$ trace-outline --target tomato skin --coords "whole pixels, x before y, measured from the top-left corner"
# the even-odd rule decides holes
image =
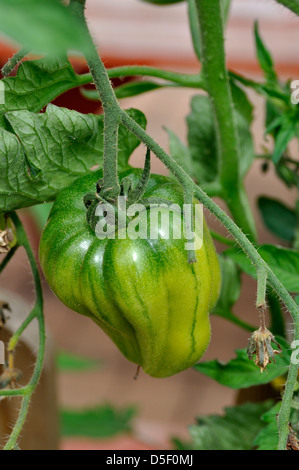
[[[98,239],[86,221],[86,209],[83,202],[84,195],[95,190],[96,183],[101,175],[98,171],[76,181],[74,185],[62,191],[55,202],[41,238],[39,254],[42,268],[49,286],[61,301],[71,309],[89,317],[103,329],[127,359],[141,366],[146,373],[154,377],[167,377],[194,365],[204,353],[210,341],[210,330],[209,313],[218,299],[221,283],[219,261],[205,221],[203,247],[196,252],[197,263],[188,264],[184,239],[155,240],[147,239]],[[172,179],[157,175],[151,175],[144,197],[157,197],[183,206],[183,191]],[[130,175],[136,185],[141,174],[140,170],[132,169],[119,177]]]

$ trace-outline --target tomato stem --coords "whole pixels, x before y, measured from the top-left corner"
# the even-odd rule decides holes
[[[107,72],[110,78],[117,78],[133,76],[144,76],[153,77],[165,80],[171,82],[180,86],[196,88],[205,90],[206,88],[202,74],[184,74],[149,66],[131,65],[127,66],[114,67],[109,69],[108,68]]]
[[[261,306],[265,307],[266,303],[266,298],[267,278],[267,271],[263,268],[262,268],[258,270],[257,275],[258,273],[257,280],[257,299],[256,304],[257,308],[260,308]]]
[[[22,48],[10,59],[8,61],[3,67],[1,70],[2,75],[5,77],[9,75],[10,75],[18,64],[28,55],[30,51],[26,48]]]
[[[26,252],[32,271],[35,287],[36,299],[34,308],[10,340],[8,350],[11,356],[23,332],[34,319],[37,319],[39,328],[39,347],[36,362],[32,376],[28,384],[24,387],[19,389],[5,390],[0,390],[0,397],[15,396],[22,396],[22,403],[17,421],[14,426],[11,434],[3,450],[13,450],[15,447],[27,415],[32,395],[37,387],[42,372],[45,349],[45,343],[46,337],[43,310],[43,297],[42,290],[38,268],[29,242],[26,233],[20,220],[16,213],[13,213],[8,215],[14,224],[16,231],[18,243],[18,247],[23,246]]]
[[[143,172],[139,182],[136,187],[136,188],[131,191],[128,196],[128,202],[132,204],[137,202],[141,199],[145,192],[147,187],[148,182],[150,177],[151,163],[151,153],[149,149],[147,149],[145,163]]]
[[[120,186],[118,176],[118,135],[120,120],[120,109],[116,98],[106,69],[100,58],[89,31],[84,12],[85,6],[85,0],[71,0],[70,7],[80,20],[89,45],[86,55],[86,60],[104,110],[104,144],[103,167],[103,190],[109,198],[117,198],[120,193]]]
[[[217,145],[219,160],[219,168],[221,185],[223,189],[223,196],[235,221],[252,240],[256,240],[257,236],[254,219],[252,214],[239,170],[241,158],[240,153],[239,136],[238,136],[228,72],[226,66],[224,44],[224,30],[221,0],[196,0],[198,22],[200,31],[202,58],[202,70],[215,118]]]

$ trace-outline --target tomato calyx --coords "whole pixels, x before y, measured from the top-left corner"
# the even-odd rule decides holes
[[[104,215],[110,210],[114,211],[115,217],[113,222],[111,225],[120,227],[119,222],[121,216],[125,226],[132,219],[126,215],[123,217],[123,212],[119,207],[117,197],[116,199],[109,197],[109,193],[112,188],[104,189],[104,181],[102,177],[96,184],[96,191],[93,193],[89,193],[84,196],[83,202],[87,210],[86,215],[86,219],[92,230],[95,230],[99,218],[99,214],[97,214],[99,205],[103,205]],[[145,206],[149,204],[148,200],[143,198],[144,193],[145,193],[150,176],[150,171],[151,167],[150,162],[150,150],[147,149],[145,165],[140,179],[135,188],[133,182],[129,175],[122,179],[120,183],[120,192],[119,196],[122,197],[125,202],[125,208],[138,202],[143,202]],[[154,203],[159,201],[150,201]],[[109,225],[109,221],[107,221],[108,225]]]

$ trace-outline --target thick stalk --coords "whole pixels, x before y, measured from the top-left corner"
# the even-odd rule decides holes
[[[256,304],[257,308],[264,307],[265,309],[266,302],[266,298],[267,278],[267,271],[263,269],[262,269],[256,274],[258,275],[257,288],[257,297]]]
[[[97,50],[89,32],[84,13],[85,5],[85,0],[72,0],[70,7],[79,18],[86,34],[87,40],[89,44],[88,51],[86,57],[87,63],[102,104],[104,112],[104,153],[103,176],[103,183],[102,192],[106,193],[105,197],[114,199],[120,194],[120,188],[118,176],[118,154],[117,147],[118,143],[119,117],[119,107],[106,69],[103,63],[100,59]]]
[[[223,17],[221,7],[221,0],[196,0],[201,34],[202,62],[202,71],[210,98],[215,118],[219,163],[220,178],[224,193],[223,196],[235,221],[250,238],[255,240],[257,235],[254,221],[244,187],[240,177],[239,166],[240,158],[239,139],[235,120],[233,104],[228,74],[225,61],[223,25]]]

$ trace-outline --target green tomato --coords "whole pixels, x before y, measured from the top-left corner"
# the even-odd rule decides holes
[[[209,314],[215,305],[218,298],[221,284],[219,261],[205,219],[203,226],[203,245],[196,252],[197,263],[189,264],[184,236],[176,240],[173,235],[167,239],[160,230],[160,238],[151,237],[132,239],[124,236],[125,227],[116,233],[115,239],[109,238],[99,239],[86,221],[86,209],[83,202],[84,195],[95,190],[96,183],[101,175],[96,172],[78,180],[70,187],[62,191],[54,204],[40,242],[40,262],[48,284],[61,301],[71,309],[90,318],[105,331],[127,359],[141,366],[146,373],[154,377],[167,377],[194,365],[204,353],[210,341],[210,327]],[[182,207],[184,202],[182,189],[173,179],[151,174],[144,198],[159,198]],[[123,173],[120,177],[130,176],[134,186],[139,180],[142,171],[133,169]],[[183,218],[180,213],[179,217],[168,217],[173,229],[174,223],[183,225]],[[150,211],[147,207],[144,212],[150,224]],[[170,208],[165,204],[164,213],[170,215]]]

